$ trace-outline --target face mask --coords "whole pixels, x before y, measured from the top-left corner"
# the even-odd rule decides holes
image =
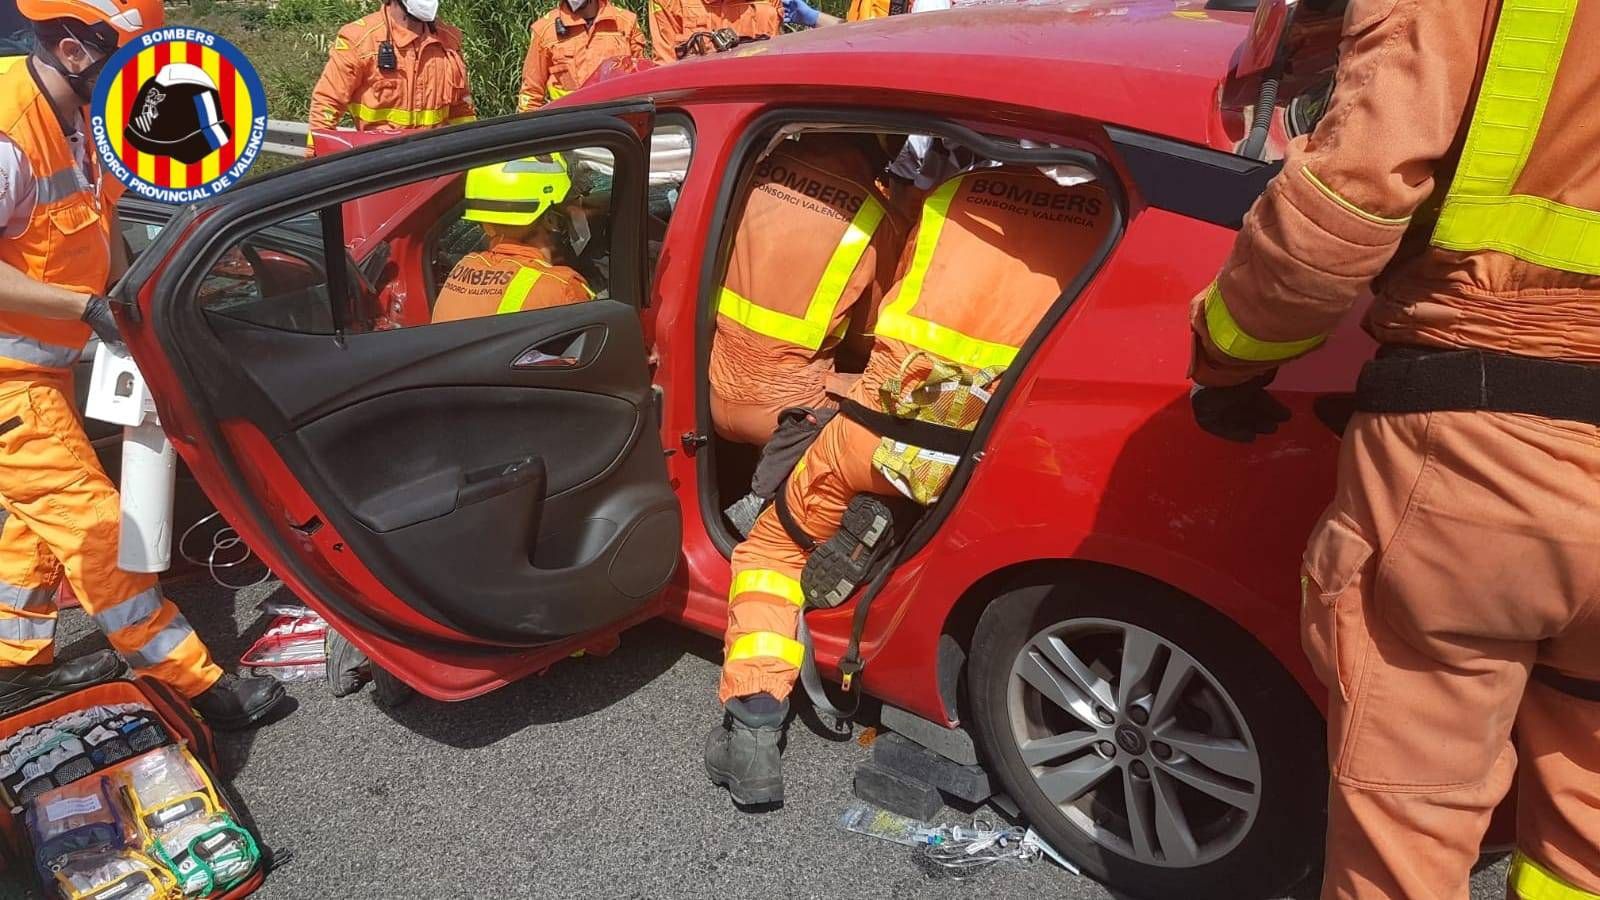
[[[439,0],[402,0],[403,7],[411,16],[423,22],[433,22],[437,16]]]
[[[42,47],[35,53],[38,59],[61,74],[77,97],[86,104],[91,102],[98,77],[109,61],[111,55],[109,51],[101,52],[100,58],[92,62],[82,72],[72,72],[57,58],[54,52],[45,51]],[[79,45],[89,52],[89,46],[80,40]]]
[[[587,0],[565,0],[566,4],[572,12],[576,13],[587,4]]]
[[[99,76],[109,61],[110,56],[106,55],[95,61],[80,73],[67,75],[68,80],[75,94],[86,104],[92,101],[96,83]]]

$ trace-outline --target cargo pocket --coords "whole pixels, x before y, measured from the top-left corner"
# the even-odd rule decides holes
[[[1343,699],[1350,700],[1367,647],[1361,622],[1363,617],[1361,582],[1373,550],[1369,542],[1345,519],[1334,515],[1325,521],[1311,537],[1303,559],[1301,615],[1302,646],[1319,678],[1331,690],[1336,687]]]

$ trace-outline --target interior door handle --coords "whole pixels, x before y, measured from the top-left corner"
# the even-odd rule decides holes
[[[587,330],[574,335],[568,334],[553,338],[525,350],[512,361],[512,369],[553,369],[576,368],[581,364],[586,341],[589,335]]]
[[[456,508],[479,502],[530,485],[540,485],[538,500],[544,499],[542,486],[546,473],[543,457],[529,456],[504,464],[483,468],[462,474],[456,497]]]

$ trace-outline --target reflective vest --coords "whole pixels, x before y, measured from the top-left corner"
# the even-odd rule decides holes
[[[504,314],[586,301],[594,298],[594,294],[576,270],[550,263],[536,248],[501,242],[485,252],[466,255],[455,267],[435,300],[432,319],[434,323],[498,314]]]
[[[868,188],[827,168],[809,165],[799,154],[776,153],[758,169],[756,190],[773,196],[752,197],[751,204],[760,202],[766,215],[781,216],[788,227],[765,235],[756,232],[774,225],[773,219],[763,218],[752,227],[741,226],[735,253],[749,253],[753,266],[773,268],[769,272],[746,272],[741,280],[757,279],[767,287],[760,298],[745,297],[736,287],[746,287],[731,277],[720,291],[718,313],[750,331],[815,353],[830,339],[841,337],[848,320],[833,324],[849,294],[856,271],[885,216],[885,208]],[[796,281],[811,274],[781,269],[799,247],[820,257],[821,249],[794,233],[811,234],[829,227],[839,227],[838,238],[815,281]],[[808,258],[801,266],[816,265]]]
[[[979,169],[945,181],[925,199],[909,266],[880,314],[875,332],[879,340],[864,378],[855,385],[841,412],[881,436],[872,458],[873,467],[907,497],[926,505],[937,501],[960,459],[964,433],[975,429],[1002,374],[1011,366],[1028,337],[1093,255],[1104,236],[1111,207],[1103,191],[1092,185],[1063,187],[1033,169]],[[902,420],[924,424],[946,433],[943,451],[926,440],[927,430],[901,427]]]
[[[1571,272],[1600,275],[1600,211],[1579,208],[1517,190],[1533,151],[1580,0],[1504,0],[1458,167],[1443,204],[1431,241],[1435,246],[1456,251],[1498,251],[1538,265]],[[1579,47],[1578,52],[1594,52],[1594,47]]]
[[[111,213],[117,194],[100,172],[92,147],[86,152],[96,181],[92,186],[77,163],[54,111],[34,79],[30,64],[17,64],[0,77],[0,129],[30,162],[36,186],[36,202],[26,229],[16,237],[0,238],[0,260],[38,281],[89,294],[105,292],[109,275]],[[77,361],[92,329],[77,320],[51,319],[19,313],[0,313],[0,372],[34,369],[64,369]]]

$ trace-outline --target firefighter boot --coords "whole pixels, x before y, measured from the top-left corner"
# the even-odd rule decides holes
[[[225,731],[239,731],[262,726],[279,713],[288,711],[287,696],[282,686],[276,679],[266,676],[240,678],[231,674],[224,674],[219,680],[203,693],[191,700],[191,704],[214,729]]]
[[[779,702],[768,693],[727,701],[724,722],[713,729],[708,737],[705,755],[706,770],[713,783],[727,787],[735,804],[741,806],[761,806],[782,804],[783,792],[780,744],[788,711],[788,702]]]
[[[51,696],[111,679],[123,671],[122,659],[112,650],[102,650],[63,663],[0,668],[0,706],[11,709]]]

